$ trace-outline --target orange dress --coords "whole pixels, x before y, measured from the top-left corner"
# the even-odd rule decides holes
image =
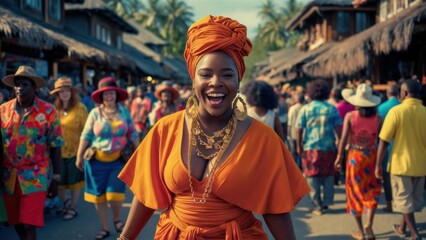
[[[245,134],[234,150],[217,169],[214,176],[212,191],[205,204],[198,204],[193,202],[189,185],[188,172],[181,157],[182,147],[182,143],[184,124],[184,110],[163,118],[154,126],[121,172],[119,178],[125,182],[140,202],[151,209],[166,209],[160,217],[154,239],[268,239],[260,221],[255,218],[252,212],[260,214],[274,214],[290,212],[304,195],[309,192],[309,188],[301,173],[284,144],[271,128],[255,120]],[[204,190],[207,179],[200,181],[192,177],[195,195],[200,198]]]

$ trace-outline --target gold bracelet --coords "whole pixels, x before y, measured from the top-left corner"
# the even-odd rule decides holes
[[[125,236],[122,234],[121,233],[117,239],[118,240],[131,240]]]

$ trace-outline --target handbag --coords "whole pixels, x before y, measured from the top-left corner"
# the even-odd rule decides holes
[[[96,148],[94,147],[89,147],[84,151],[83,158],[88,161],[89,161],[93,160],[95,156]]]

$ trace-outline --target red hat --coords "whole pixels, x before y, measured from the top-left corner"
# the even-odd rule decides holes
[[[112,90],[116,91],[117,95],[117,102],[121,102],[127,99],[128,97],[128,93],[124,90],[118,87],[116,82],[114,78],[110,77],[106,77],[106,78],[101,79],[98,84],[98,90],[94,91],[91,96],[91,97],[95,103],[100,104],[102,103],[101,97],[100,97],[103,92],[107,91]]]

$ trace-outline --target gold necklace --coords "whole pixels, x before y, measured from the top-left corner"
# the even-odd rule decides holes
[[[112,108],[114,109],[108,108],[104,106],[105,113],[110,114],[115,114],[117,112],[118,108],[119,107]]]
[[[213,135],[211,136],[205,133],[202,129],[198,117],[194,121],[193,129],[193,133],[195,137],[191,140],[191,143],[195,150],[196,150],[197,156],[209,161],[218,155],[218,152],[222,147],[224,143],[224,140],[231,131],[233,126],[232,127],[233,121],[228,121],[227,125],[222,129],[213,133]],[[206,155],[201,151],[198,145],[203,146],[206,151],[216,150],[216,152]],[[206,139],[204,141],[202,137]]]
[[[189,182],[191,193],[194,203],[204,204],[209,196],[212,190],[214,175],[216,169],[231,141],[235,134],[237,123],[237,119],[234,113],[230,120],[225,128],[230,127],[230,131],[223,140],[223,145],[217,153],[216,158],[211,161],[213,161],[211,170],[210,170],[207,182],[201,199],[196,199],[192,181],[191,168],[191,147],[193,145],[188,143],[188,155],[187,159],[188,171]],[[189,138],[192,144],[193,138],[194,131],[191,130]],[[194,119],[191,123],[191,129],[195,129],[194,128],[194,123],[199,119]]]
[[[209,135],[204,132],[201,127],[198,116],[195,120],[194,118],[194,123],[193,134],[196,135],[199,142],[201,146],[205,146],[203,147],[208,150],[211,149],[219,150],[223,144],[223,140],[225,136],[231,132],[232,126],[232,121],[228,121],[227,125],[223,128],[220,130],[213,133],[213,135]],[[202,137],[206,139],[204,141]]]

